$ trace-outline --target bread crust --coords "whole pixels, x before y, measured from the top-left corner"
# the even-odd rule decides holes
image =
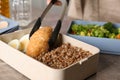
[[[43,52],[47,52],[49,48],[49,46],[48,42],[51,36],[52,32],[52,28],[50,27],[43,27],[41,28],[34,33],[31,37],[29,42],[28,45],[26,52],[26,54],[34,58],[35,58]]]

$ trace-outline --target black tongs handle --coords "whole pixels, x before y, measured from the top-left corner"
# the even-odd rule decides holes
[[[66,3],[63,11],[61,16],[56,25],[53,32],[52,33],[51,37],[49,41],[49,45],[51,51],[52,50],[56,41],[61,28],[63,19],[67,8],[69,4],[69,0],[66,0]]]
[[[49,40],[49,50],[53,50],[52,49],[54,46],[55,42],[57,39],[59,32],[61,28],[62,22],[61,20],[58,20],[57,24],[54,29],[54,31],[53,31],[50,39]]]
[[[51,1],[44,11],[43,11],[42,15],[38,18],[35,24],[30,33],[29,38],[31,37],[33,33],[39,29],[41,25],[41,23],[43,19],[52,6],[57,0],[51,0]]]

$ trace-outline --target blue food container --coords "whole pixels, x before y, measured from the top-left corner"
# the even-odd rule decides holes
[[[8,26],[5,28],[0,29],[0,34],[9,33],[15,31],[19,29],[19,27],[18,23],[12,20],[1,15],[0,16],[0,21],[7,21],[8,22]]]
[[[94,46],[98,47],[99,48],[101,53],[112,54],[120,55],[120,40],[118,39],[103,38],[93,37],[86,36],[82,36],[78,35],[70,34],[71,29],[71,25],[74,24],[83,24],[81,25],[92,24],[103,25],[107,22],[103,22],[89,21],[76,20],[72,21],[70,26],[67,32],[68,37],[69,36],[77,39],[85,42]],[[118,28],[119,26],[120,28],[120,24],[118,23],[114,23],[113,25]]]

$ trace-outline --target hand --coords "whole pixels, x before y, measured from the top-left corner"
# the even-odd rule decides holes
[[[62,5],[62,2],[58,0],[55,4],[55,5],[60,6]],[[51,0],[47,0],[47,4],[49,4]]]

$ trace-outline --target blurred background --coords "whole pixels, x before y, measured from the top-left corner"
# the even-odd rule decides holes
[[[63,9],[64,7],[65,0],[61,0],[63,4],[62,6],[53,6],[49,11],[45,17],[42,23],[42,26],[44,26],[48,25],[54,27],[56,25],[57,21],[60,17]],[[47,1],[45,0],[32,0],[32,9],[33,21],[36,20],[40,15],[41,17],[41,14],[44,10],[46,8],[47,4],[46,5]],[[66,13],[63,23],[63,26],[61,27],[68,26],[70,23],[71,19],[67,17],[67,10]],[[61,28],[61,32],[64,33],[65,33],[67,29]],[[30,26],[34,26],[32,25],[30,24]]]

